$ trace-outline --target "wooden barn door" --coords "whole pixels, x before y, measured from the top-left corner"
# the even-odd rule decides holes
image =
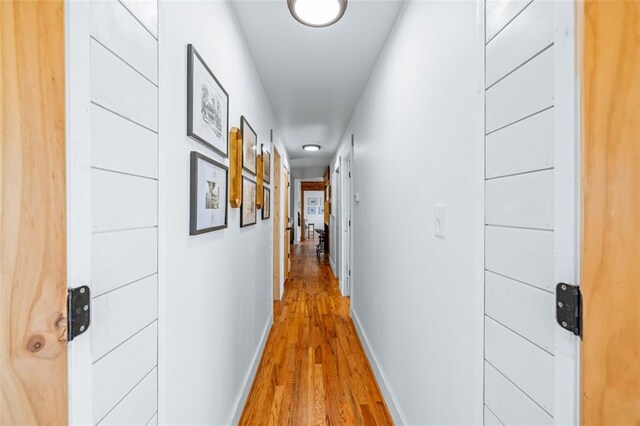
[[[582,93],[583,133],[583,220],[581,284],[584,304],[584,339],[582,347],[582,378],[581,418],[584,425],[640,425],[640,1],[604,1],[592,0],[586,2],[584,12],[583,79]]]
[[[62,0],[43,1],[0,1],[0,103],[0,125],[2,145],[0,152],[0,374],[0,424],[67,424],[68,414],[66,312],[66,251],[65,95],[64,11]]]

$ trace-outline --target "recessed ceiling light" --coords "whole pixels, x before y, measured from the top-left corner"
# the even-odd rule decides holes
[[[308,151],[319,151],[321,148],[321,146],[316,144],[308,144],[303,146],[303,150]]]
[[[332,25],[342,18],[346,10],[347,4],[347,0],[287,0],[289,9],[293,17],[302,24],[313,27],[324,27]]]

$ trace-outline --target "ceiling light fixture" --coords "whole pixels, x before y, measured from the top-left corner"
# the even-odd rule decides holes
[[[306,144],[308,145],[303,145],[303,150],[312,152],[319,151],[321,148],[321,146],[316,144]]]
[[[314,27],[324,27],[332,25],[341,19],[345,12],[347,7],[347,0],[287,0],[288,6],[291,13],[294,18],[301,23],[307,26]]]

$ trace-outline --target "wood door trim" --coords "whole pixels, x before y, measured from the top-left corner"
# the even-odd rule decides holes
[[[280,206],[281,178],[281,157],[277,149],[274,146],[274,182],[273,201],[274,205],[273,226],[273,293],[274,302],[280,300],[280,245],[280,214],[281,210]]]
[[[584,304],[584,338],[581,350],[581,420],[583,424],[636,424],[640,418],[640,339],[640,311],[638,304],[640,295],[640,141],[640,2],[587,0],[584,4],[584,26],[582,76],[582,215],[581,282]]]
[[[3,1],[0,5],[0,34],[2,71],[0,75],[0,87],[2,147],[0,151],[0,242],[2,247],[0,255],[0,424],[68,424],[68,390],[66,326],[66,295],[67,291],[66,262],[66,233],[65,58],[64,4],[61,0],[44,1]]]

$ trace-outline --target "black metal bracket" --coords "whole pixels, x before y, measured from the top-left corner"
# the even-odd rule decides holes
[[[90,298],[90,290],[88,286],[80,286],[82,287],[68,289],[67,308],[68,308],[67,321],[67,341],[69,342],[79,335],[85,332],[88,328],[90,324],[90,315],[91,311]]]
[[[582,295],[578,286],[562,283],[558,283],[556,287],[556,318],[559,325],[563,328],[582,338]]]

